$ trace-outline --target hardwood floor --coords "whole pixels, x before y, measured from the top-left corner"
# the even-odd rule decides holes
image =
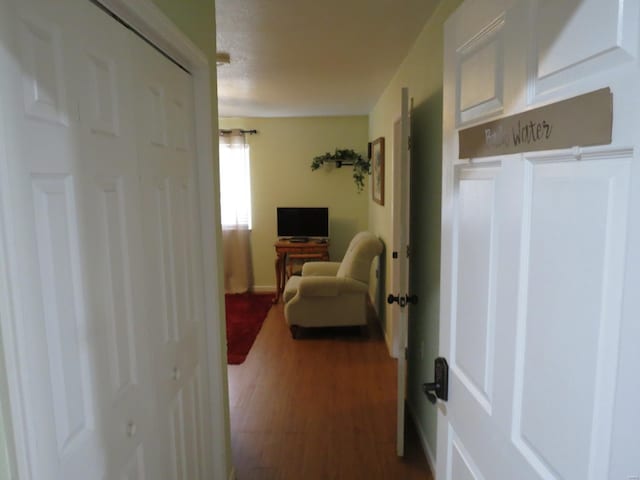
[[[311,335],[299,340],[293,340],[285,323],[282,303],[272,308],[245,363],[228,367],[233,458],[237,480],[287,479],[433,479],[415,433],[411,428],[407,440],[407,456],[399,460],[395,454],[396,362],[389,356],[378,327],[370,326],[368,339],[359,333],[331,332]]]

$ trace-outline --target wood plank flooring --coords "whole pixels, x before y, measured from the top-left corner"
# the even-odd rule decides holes
[[[396,363],[389,355],[377,325],[370,326],[368,337],[359,333],[330,332],[293,341],[285,323],[282,303],[272,308],[245,363],[228,367],[233,458],[238,480],[289,479],[433,479],[416,435],[411,427],[407,440],[407,456],[403,459],[398,459],[395,452],[396,378]]]

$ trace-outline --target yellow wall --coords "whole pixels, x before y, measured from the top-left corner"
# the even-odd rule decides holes
[[[213,128],[217,131],[217,89],[216,66],[216,33],[214,0],[152,0],[163,12],[200,50],[207,57],[211,70],[211,101],[212,123]],[[213,158],[217,161],[217,150]]]
[[[443,0],[423,29],[412,48],[370,113],[369,128],[371,138],[385,137],[386,153],[386,178],[390,179],[393,142],[393,123],[399,116],[401,87],[408,87],[414,105],[411,113],[412,159],[411,190],[411,239],[412,251],[410,284],[412,292],[419,295],[419,304],[410,310],[409,330],[408,393],[409,408],[414,412],[421,435],[428,445],[434,461],[436,450],[436,410],[425,398],[420,388],[421,384],[433,377],[433,361],[438,351],[439,305],[441,176],[442,122],[443,23],[461,2],[460,0]],[[383,207],[371,202],[369,215],[370,229],[376,233],[389,245],[391,238],[392,217],[389,202]],[[389,315],[387,310],[381,314],[383,325],[387,331],[393,327],[385,322]],[[389,268],[385,268],[384,281],[389,284]],[[388,180],[386,195],[392,195],[391,184]],[[385,261],[389,266],[390,254],[387,250]]]
[[[367,228],[368,190],[358,194],[352,178],[352,169],[348,166],[330,169],[322,168],[312,172],[310,166],[313,157],[338,148],[350,148],[366,156],[368,123],[366,116],[343,117],[267,118],[223,118],[219,120],[220,128],[258,129],[258,134],[247,136],[250,148],[253,227],[251,242],[255,290],[274,289],[275,284],[273,244],[277,237],[276,226],[276,206],[329,206],[330,224],[330,255],[332,260],[340,260],[354,234]]]

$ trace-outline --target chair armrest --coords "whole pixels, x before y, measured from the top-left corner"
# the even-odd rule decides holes
[[[302,275],[305,276],[309,275],[312,276],[335,276],[340,266],[340,262],[324,262],[308,262],[303,265],[302,270]]]
[[[298,286],[298,294],[303,297],[328,297],[337,296],[341,294],[356,293],[366,293],[368,290],[368,286],[362,282],[348,278],[324,276],[302,276]]]

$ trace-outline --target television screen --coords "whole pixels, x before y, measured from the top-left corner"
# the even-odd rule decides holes
[[[329,237],[329,232],[328,207],[317,208],[307,207],[277,207],[277,237]]]

